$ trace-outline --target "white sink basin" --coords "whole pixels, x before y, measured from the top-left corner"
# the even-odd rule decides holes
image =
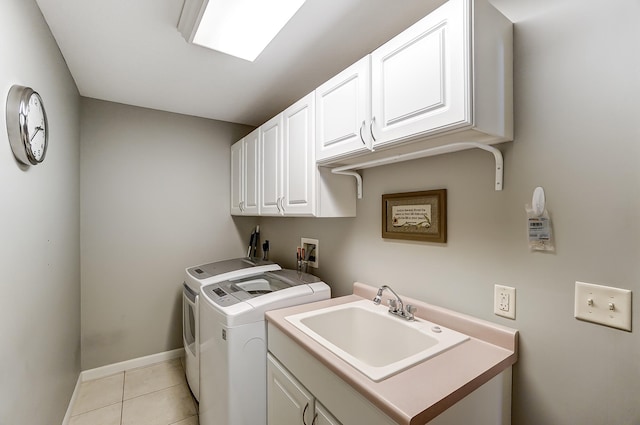
[[[284,318],[304,333],[373,380],[380,381],[444,351],[467,340],[468,336],[418,318],[414,321],[408,321],[388,313],[388,307],[374,304],[371,300],[362,300],[288,316]]]

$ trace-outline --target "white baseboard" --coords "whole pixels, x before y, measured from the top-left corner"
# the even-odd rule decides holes
[[[114,374],[133,369],[146,366],[184,356],[184,348],[181,348],[164,352],[125,361],[117,363],[83,371],[79,374],[77,382],[68,406],[62,425],[68,425],[70,420],[72,411],[81,383],[85,381],[106,377]]]
[[[73,407],[75,403],[80,385],[82,381],[81,380],[81,374],[79,374],[76,384],[65,415],[63,419],[62,425],[68,425],[68,424],[70,420]]]
[[[80,374],[82,382],[89,380],[101,378],[132,369],[151,365],[152,364],[177,358],[184,356],[184,348],[181,348],[164,352],[125,361],[83,371]]]

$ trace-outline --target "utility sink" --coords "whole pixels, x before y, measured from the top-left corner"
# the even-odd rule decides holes
[[[301,331],[376,382],[380,381],[441,353],[467,340],[468,336],[424,320],[419,318],[409,321],[389,313],[387,307],[376,305],[371,300],[361,300],[348,303],[288,316],[284,318]]]

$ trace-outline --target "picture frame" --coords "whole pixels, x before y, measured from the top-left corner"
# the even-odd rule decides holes
[[[447,193],[446,189],[388,194],[382,194],[382,238],[397,239],[441,243],[447,243]]]

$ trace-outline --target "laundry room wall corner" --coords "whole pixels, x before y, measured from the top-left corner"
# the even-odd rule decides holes
[[[229,214],[230,145],[252,129],[246,126],[83,98],[81,120],[81,172],[82,358],[83,370],[182,347],[181,308],[182,285],[185,267],[218,259],[239,257],[246,248],[246,238],[238,233]]]
[[[48,425],[61,423],[80,372],[80,304],[79,141],[80,98],[78,90],[52,35],[34,0],[2,0],[0,4],[0,197],[0,332],[2,338],[0,384],[0,424]],[[33,166],[23,166],[15,159],[7,136],[6,117],[6,102],[9,89],[15,84],[30,87],[40,94],[46,110],[50,132],[44,163]]]

